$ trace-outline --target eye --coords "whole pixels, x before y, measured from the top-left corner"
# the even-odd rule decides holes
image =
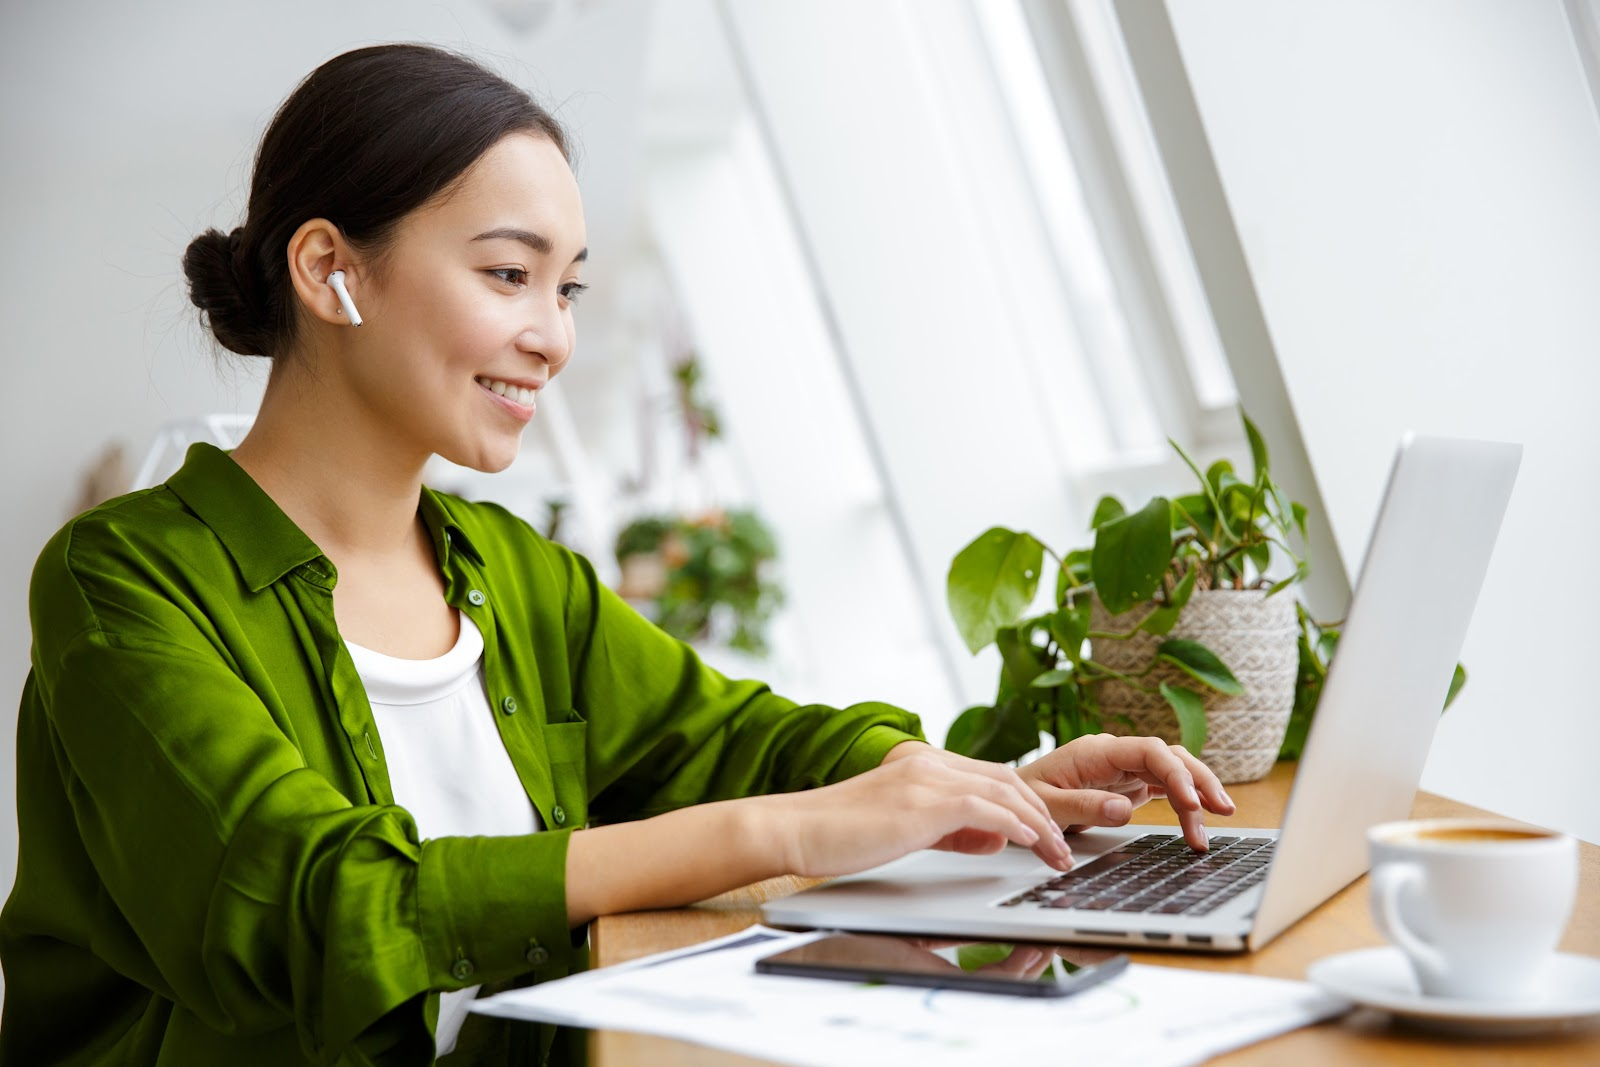
[[[576,282],[562,284],[558,291],[561,297],[569,302],[576,301],[582,294],[588,290],[588,285]]]
[[[510,267],[506,268],[496,268],[486,271],[506,283],[516,287],[526,286],[528,272],[520,268]]]

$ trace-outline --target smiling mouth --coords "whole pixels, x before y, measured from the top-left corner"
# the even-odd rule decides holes
[[[498,396],[524,407],[534,407],[537,390],[523,387],[504,381],[478,376],[474,379],[479,385]]]

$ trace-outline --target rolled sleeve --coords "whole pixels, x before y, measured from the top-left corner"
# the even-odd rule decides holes
[[[566,855],[572,830],[552,830],[520,837],[458,837],[429,840],[423,844],[417,899],[420,917],[420,939],[425,951],[430,985],[445,990],[498,982],[531,972],[536,977],[564,974],[574,968],[572,941],[568,925],[565,883]]]

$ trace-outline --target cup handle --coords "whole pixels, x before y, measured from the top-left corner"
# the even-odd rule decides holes
[[[1422,886],[1425,877],[1421,866],[1410,863],[1387,863],[1372,871],[1370,895],[1374,920],[1383,936],[1401,948],[1422,969],[1438,975],[1446,969],[1444,955],[1405,926],[1400,913],[1400,895],[1410,886]]]

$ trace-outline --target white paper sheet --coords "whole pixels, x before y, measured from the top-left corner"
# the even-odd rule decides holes
[[[1216,1054],[1341,1013],[1348,1005],[1303,982],[1133,964],[1121,977],[1069,998],[1052,1000],[755,974],[755,959],[815,940],[822,932],[793,934],[754,925],[745,931],[695,946],[479,1000],[471,1010],[525,1020],[662,1035],[799,1067],[875,1067],[911,1061],[929,1067],[1005,1062],[1002,1057],[1074,1055],[1072,1061],[1104,1067],[1172,1067],[1200,1063]]]

